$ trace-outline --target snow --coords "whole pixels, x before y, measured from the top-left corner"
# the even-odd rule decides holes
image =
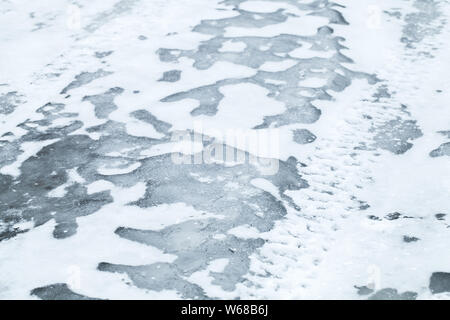
[[[371,4],[355,0],[338,0],[339,7],[328,1],[264,0],[168,0],[142,1],[134,0],[78,1],[70,5],[56,0],[35,1],[0,1],[0,18],[8,27],[0,30],[0,235],[0,299],[41,299],[35,288],[54,295],[51,284],[67,284],[71,292],[96,299],[366,299],[385,288],[411,293],[417,299],[450,299],[450,291],[435,295],[429,286],[433,272],[449,272],[450,162],[443,149],[449,142],[450,115],[449,8],[447,1],[405,1],[381,0]],[[374,291],[366,296],[358,293],[357,287],[366,286]],[[297,131],[315,139],[294,139]],[[160,81],[171,70],[177,74],[168,81]],[[226,157],[231,149],[234,159]]]

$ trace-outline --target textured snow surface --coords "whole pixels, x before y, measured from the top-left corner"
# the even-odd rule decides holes
[[[164,0],[44,1],[0,0],[0,219],[0,299],[237,299],[450,299],[450,85],[450,4],[448,0],[336,0]]]

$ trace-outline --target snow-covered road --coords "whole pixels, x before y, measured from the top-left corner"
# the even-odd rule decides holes
[[[212,299],[450,299],[450,63],[450,2],[446,0],[336,0],[162,0],[46,1],[0,0],[0,299]]]

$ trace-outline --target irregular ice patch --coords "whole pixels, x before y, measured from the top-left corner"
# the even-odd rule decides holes
[[[289,55],[294,58],[302,59],[321,58],[329,59],[330,58],[337,52],[333,51],[323,51],[307,49],[304,45],[290,52]]]
[[[440,146],[436,149],[430,152],[430,156],[433,157],[439,157],[446,156],[450,156],[450,141],[449,143],[445,143]]]
[[[179,70],[172,70],[164,72],[162,78],[161,78],[157,81],[168,82],[174,82],[179,81],[179,80],[181,76],[181,71]]]
[[[296,143],[301,144],[306,144],[311,143],[315,141],[317,137],[308,130],[306,129],[297,129],[293,131],[293,139]]]
[[[269,25],[262,27],[249,28],[241,27],[230,27],[226,28],[225,37],[259,36],[272,37],[282,34],[287,30],[290,30],[290,34],[302,36],[309,36],[315,34],[317,29],[328,24],[328,19],[316,16],[305,15],[300,17],[290,17],[286,22],[278,24]]]
[[[110,89],[104,93],[96,95],[90,96],[85,96],[82,101],[88,101],[95,106],[95,114],[99,119],[103,119],[108,118],[109,114],[116,110],[118,108],[114,102],[115,97],[123,93],[124,89],[117,87]]]
[[[108,164],[99,168],[98,169],[98,173],[102,175],[113,175],[126,174],[134,171],[142,165],[138,162],[129,164],[130,163],[124,162],[119,162],[115,164]]]
[[[259,70],[269,72],[273,72],[284,71],[289,68],[294,66],[297,62],[293,60],[282,60],[284,61],[280,61],[274,62],[276,61],[270,61],[266,62],[259,67]]]
[[[268,1],[260,1],[256,0],[254,1],[245,1],[239,4],[240,9],[253,12],[264,13],[276,12],[280,9],[286,9],[289,11],[298,11],[298,10],[295,6],[291,5],[288,3]]]
[[[376,146],[394,153],[396,154],[400,154],[404,153],[410,149],[413,145],[410,141],[418,138],[422,136],[422,132],[418,126],[416,125],[416,121],[410,120],[404,120],[398,119],[394,120],[391,120],[384,124],[371,130],[377,132],[374,138]]]
[[[95,80],[112,74],[113,73],[109,71],[105,71],[102,69],[98,69],[97,71],[93,72],[83,72],[75,76],[75,80],[73,81],[68,85],[61,91],[61,94],[65,94],[69,92],[71,90],[78,88],[87,84]]]
[[[20,104],[24,102],[21,95],[20,95],[16,92],[15,91],[6,93],[0,95],[0,114],[4,114],[4,115],[12,113],[17,107]]]
[[[323,77],[307,77],[309,78],[301,79],[299,82],[299,86],[305,87],[318,88],[325,86],[328,82],[328,79]]]

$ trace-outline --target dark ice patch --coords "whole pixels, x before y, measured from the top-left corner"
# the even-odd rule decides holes
[[[201,23],[193,28],[193,31],[205,34],[219,36],[224,34],[226,28],[232,26],[237,27],[253,28],[251,27],[259,28],[284,22],[287,20],[288,16],[283,9],[280,9],[275,12],[267,13],[255,13],[246,11],[239,9],[233,9],[239,13],[239,15],[233,17],[211,20],[201,20]]]
[[[41,141],[61,138],[77,130],[83,126],[83,123],[79,120],[71,120],[68,124],[56,126],[52,124],[55,121],[62,118],[67,118],[67,119],[76,117],[79,114],[73,113],[69,113],[63,112],[65,105],[60,103],[48,103],[37,109],[36,112],[45,116],[45,118],[41,120],[34,120],[36,121],[27,120],[19,124],[18,127],[28,132],[22,136],[20,140],[21,142],[36,141]]]
[[[405,44],[407,48],[415,48],[416,44],[422,42],[425,38],[430,37],[440,32],[443,26],[444,22],[437,24],[435,22],[441,15],[439,7],[439,1],[431,0],[414,0],[414,7],[418,10],[415,12],[409,13],[404,16],[405,24],[403,28],[403,34],[400,41]]]
[[[115,111],[118,107],[114,102],[115,97],[123,93],[124,89],[117,87],[111,89],[101,94],[83,97],[82,101],[88,101],[95,106],[95,113],[97,118],[102,119],[108,118],[111,112]]]
[[[310,13],[310,15],[319,16],[325,17],[328,18],[330,23],[332,24],[345,25],[349,25],[349,23],[348,23],[340,12],[334,9],[328,7],[321,10]]]
[[[47,128],[43,132],[40,127],[35,127],[29,125],[35,124],[39,124],[39,121],[27,121],[22,123],[17,126],[21,128],[28,130],[27,134],[23,136],[21,140],[25,142],[28,141],[41,141],[61,138],[81,128],[83,125],[82,121],[76,120],[69,123],[70,124],[54,127]],[[43,125],[47,124],[51,124],[51,121],[43,120],[42,123]]]
[[[419,238],[413,236],[409,236],[405,235],[403,237],[403,241],[406,243],[416,242],[420,240]]]
[[[20,143],[17,141],[11,141],[13,142],[5,141],[0,141],[0,168],[13,163],[17,158],[19,155],[23,153],[23,151],[20,147]]]
[[[100,263],[98,266],[98,270],[108,272],[124,273],[128,275],[133,283],[135,285],[139,288],[155,291],[174,290],[178,292],[183,298],[196,299],[206,299],[206,295],[202,288],[195,284],[186,281],[179,270],[178,270],[176,265],[167,263],[157,263],[145,266],[135,266],[117,265],[106,263]]]
[[[161,139],[128,136],[123,124],[112,121],[85,130],[101,134],[98,141],[79,135],[67,136],[75,127],[61,130],[60,141],[47,147],[22,165],[20,178],[5,178],[4,192],[0,192],[0,211],[10,216],[17,215],[42,223],[54,218],[57,224],[53,235],[58,238],[69,236],[76,232],[76,218],[94,212],[112,201],[108,191],[87,195],[86,185],[101,179],[109,181],[120,187],[130,187],[141,181],[146,184],[146,193],[142,198],[131,204],[145,208],[166,204],[183,202],[201,212],[210,212],[224,216],[224,218],[195,219],[172,225],[159,230],[143,230],[121,227],[115,233],[122,238],[150,245],[177,256],[174,264],[159,263],[143,266],[130,266],[102,263],[97,266],[100,271],[126,273],[137,287],[160,291],[166,289],[178,291],[184,298],[207,298],[200,286],[185,280],[189,275],[204,268],[214,259],[225,258],[230,260],[223,273],[210,272],[214,283],[231,292],[238,283],[245,283],[250,263],[248,258],[264,245],[264,239],[241,239],[226,233],[231,229],[241,226],[253,227],[262,233],[271,230],[277,221],[285,216],[289,208],[301,210],[284,191],[308,187],[297,169],[302,166],[294,157],[280,163],[280,171],[271,177],[262,176],[258,169],[248,163],[231,167],[219,164],[175,165],[171,160],[172,154],[144,158],[140,153],[157,144],[169,141],[170,124],[161,121],[145,110],[138,110],[131,115],[150,124],[167,136]],[[315,99],[332,100],[327,90],[342,91],[356,78],[363,78],[372,83],[376,81],[373,76],[351,71],[342,66],[340,62],[352,62],[349,58],[340,53],[342,38],[333,36],[333,30],[328,27],[319,28],[316,35],[305,37],[286,35],[271,37],[245,37],[227,38],[223,36],[226,26],[259,27],[286,21],[291,15],[282,10],[265,15],[237,9],[239,16],[216,20],[204,20],[193,30],[216,36],[204,42],[196,50],[158,49],[161,61],[176,62],[181,56],[194,59],[194,67],[200,70],[209,68],[217,61],[226,61],[257,69],[267,61],[284,61],[292,50],[307,45],[318,51],[335,51],[332,58],[293,59],[298,63],[288,70],[277,72],[258,71],[255,76],[243,79],[226,79],[211,85],[176,94],[166,99],[173,101],[195,97],[201,105],[192,111],[192,115],[214,115],[221,99],[220,87],[229,84],[249,83],[258,85],[269,90],[268,96],[285,104],[286,111],[278,115],[266,117],[260,127],[279,126],[295,123],[312,123],[320,117],[320,111],[311,102]],[[319,16],[327,16],[332,23],[346,24],[341,14],[332,8],[337,4],[321,0],[302,5],[295,0],[285,0],[295,6]],[[138,162],[142,165],[131,173],[113,175],[100,175],[97,169],[118,160],[126,164]],[[86,182],[66,186],[67,194],[61,198],[48,198],[48,192],[68,183],[68,169],[75,170]],[[268,179],[277,188],[281,199],[252,185],[251,181],[256,178]],[[306,79],[312,76],[327,78],[327,84],[320,88],[301,88],[298,84],[299,78]],[[223,43],[230,41],[244,41],[246,48],[243,53],[218,53]],[[79,87],[96,79],[95,73],[82,73],[62,91]],[[100,18],[108,20],[128,8],[133,1],[122,0]],[[51,122],[50,117],[59,115],[63,107],[55,104],[42,111],[46,118],[42,124]],[[59,295],[50,293],[59,290],[70,296],[64,284],[57,284],[47,291],[50,297]],[[31,122],[24,122],[23,126],[31,138],[38,133],[31,129]],[[90,32],[101,25],[100,20],[88,26]],[[240,0],[224,0],[228,3],[240,3]],[[114,152],[121,152],[122,156],[108,156]],[[307,90],[308,96],[301,94],[300,89]],[[269,50],[261,50],[261,45],[267,45]],[[219,242],[217,235],[226,235]],[[14,187],[19,195],[11,194]],[[317,68],[326,70],[317,74]],[[44,137],[55,137],[53,133]],[[111,112],[106,108],[106,116]]]
[[[26,220],[32,220],[36,226],[41,225],[52,219],[57,223],[54,232],[55,238],[65,238],[75,234],[77,226],[76,218],[94,213],[106,204],[113,201],[108,192],[103,192],[88,194],[86,187],[78,183],[66,187],[67,192],[65,196],[61,198],[47,197],[47,193],[66,183],[68,179],[67,170],[88,164],[93,156],[85,150],[92,150],[95,142],[86,136],[73,135],[45,147],[35,155],[24,161],[20,168],[22,174],[14,181],[10,178],[4,187],[4,192],[0,193],[0,211],[6,214],[17,211],[21,212],[21,217]]]
[[[374,99],[375,98],[374,102],[378,102],[383,98],[391,98],[392,95],[391,94],[389,91],[388,87],[385,85],[381,85],[381,86],[377,88],[377,92],[373,94]]]
[[[132,10],[134,6],[139,0],[119,0],[110,8],[95,15],[93,19],[90,22],[84,29],[89,32],[95,32],[95,31],[116,18],[121,15]]]
[[[128,164],[122,157],[106,157],[105,154],[130,148],[127,154],[131,159],[140,157],[139,153],[157,143],[168,142],[169,137],[158,140],[139,137],[127,136],[125,126],[120,123],[109,121],[100,126],[87,128],[88,132],[105,133],[98,141],[92,140],[86,135],[75,135],[67,136],[71,131],[61,127],[49,132],[37,132],[35,127],[29,127],[27,121],[20,125],[27,133],[19,139],[12,142],[2,142],[1,147],[4,152],[0,153],[0,159],[3,164],[11,163],[20,153],[21,142],[47,138],[59,138],[59,141],[45,147],[34,156],[24,161],[20,169],[20,176],[16,178],[9,176],[0,176],[0,228],[4,239],[12,237],[20,231],[14,228],[15,224],[21,221],[33,221],[36,226],[43,224],[52,219],[57,223],[53,235],[57,238],[65,238],[75,234],[77,227],[76,219],[81,216],[92,214],[113,200],[107,191],[93,194],[87,194],[86,185],[102,178],[97,172],[99,167],[119,161]],[[60,104],[49,103],[38,109],[39,113],[45,114],[44,124],[48,124],[62,116],[71,117],[73,114],[63,113],[64,105]],[[87,181],[84,183],[68,183],[68,170],[75,170]],[[65,189],[64,197],[49,197],[48,192],[64,185]]]
[[[209,263],[216,259],[228,259],[229,263],[222,273],[211,273],[215,284],[219,285],[225,290],[232,291],[237,283],[242,282],[249,269],[251,255],[266,242],[261,239],[243,239],[227,234],[229,230],[239,226],[246,226],[255,228],[261,232],[266,232],[273,228],[275,221],[282,219],[287,213],[285,204],[269,193],[253,186],[251,181],[258,177],[267,179],[278,188],[282,199],[296,210],[300,210],[284,192],[288,190],[296,190],[307,187],[307,183],[300,177],[297,167],[298,163],[294,157],[285,162],[280,161],[279,172],[272,176],[262,176],[256,167],[247,163],[230,167],[224,167],[218,164],[173,164],[170,153],[142,161],[142,166],[130,175],[120,175],[103,178],[117,185],[135,184],[137,179],[147,182],[147,190],[142,198],[131,204],[146,208],[165,204],[184,203],[195,208],[198,212],[207,212],[222,215],[222,218],[199,218],[168,226],[159,231],[134,229],[121,227],[115,231],[120,237],[153,246],[165,252],[176,255],[177,259],[171,264],[155,264],[147,266],[121,266],[106,264],[99,265],[99,269],[109,271],[127,273],[136,285],[152,290],[156,288],[165,289],[176,289],[186,298],[202,297],[202,293],[197,286],[187,285],[173,279],[182,279],[198,271],[205,269]],[[222,238],[215,237],[223,234]],[[204,183],[202,179],[209,179]]]
[[[293,131],[293,141],[299,144],[307,144],[311,143],[315,141],[317,137],[308,130],[306,129],[297,129]]]
[[[448,131],[441,131],[437,132],[439,133],[444,136],[445,136],[450,139],[450,130]]]
[[[368,295],[374,292],[375,291],[371,288],[367,286],[355,286],[356,289],[358,289],[357,294],[360,295]]]
[[[212,116],[216,114],[218,110],[218,106],[224,95],[219,91],[220,83],[215,84],[201,87],[189,90],[184,92],[176,93],[161,99],[162,102],[173,102],[180,101],[186,99],[191,99],[198,100],[199,106],[191,111],[191,115],[196,116],[203,115]]]
[[[11,228],[8,226],[2,228],[1,224],[0,227],[0,242],[12,238],[21,233],[24,233],[30,230],[27,229],[25,230],[21,230],[18,228]]]
[[[340,43],[344,38],[333,36],[333,29],[328,26],[319,27],[315,36],[300,36],[289,34],[282,34],[271,37],[246,36],[242,37],[223,37],[226,27],[260,28],[265,26],[284,22],[290,14],[284,15],[284,10],[280,10],[270,13],[253,13],[238,8],[239,1],[224,1],[225,4],[234,5],[238,15],[234,17],[214,20],[203,20],[193,31],[215,35],[210,39],[202,42],[196,50],[186,50],[162,48],[157,51],[162,62],[175,62],[184,56],[194,60],[193,66],[200,70],[208,69],[217,62],[224,61],[257,69],[265,63],[283,61],[288,58],[298,62],[286,71],[270,72],[259,71],[254,77],[239,79],[224,79],[215,83],[171,95],[162,99],[161,102],[172,102],[188,99],[198,100],[199,106],[191,111],[191,116],[198,116],[202,115],[213,116],[217,113],[218,106],[223,97],[219,89],[223,86],[244,83],[255,84],[269,90],[268,96],[285,104],[286,111],[281,114],[265,117],[263,122],[254,129],[267,128],[271,126],[278,127],[296,123],[313,123],[320,117],[320,111],[310,102],[316,99],[330,100],[332,98],[326,90],[331,90],[339,92],[351,84],[352,79],[363,78],[374,84],[377,80],[375,76],[352,71],[342,66],[341,62],[353,62],[339,50],[346,48]],[[309,14],[328,17],[331,23],[343,24],[347,23],[340,13],[333,8],[340,5],[326,1],[317,1],[306,4],[302,4],[295,1],[285,0],[301,10],[307,10]],[[307,46],[316,51],[334,51],[333,57],[329,59],[319,58],[302,59],[289,56],[290,52],[303,46]],[[327,79],[327,84],[319,88],[302,88],[298,83],[300,79],[307,79],[311,77],[318,77]],[[220,50],[227,41],[246,43],[243,52],[224,52]],[[307,97],[301,93],[301,89],[308,92]],[[326,70],[323,72],[316,72],[317,68]]]
[[[37,296],[39,298],[43,300],[99,300],[101,299],[92,298],[82,295],[78,294],[74,292],[64,283],[60,283],[56,284],[49,285],[44,287],[36,288],[31,291],[31,295]]]
[[[370,209],[370,205],[367,202],[359,200],[358,201],[360,205],[359,206],[359,210],[363,211],[368,209],[369,207]]]
[[[442,272],[434,272],[431,277],[430,279],[429,288],[432,293],[435,294],[446,292],[450,292],[450,273]]]
[[[180,80],[181,75],[181,71],[179,70],[172,70],[164,72],[162,78],[161,78],[157,81],[168,82],[175,82]]]
[[[387,10],[382,11],[389,16],[394,17],[397,19],[401,19],[402,15],[402,13],[401,12],[396,10],[389,11]]]
[[[402,214],[398,212],[392,212],[394,213],[390,213],[385,216],[385,219],[390,220],[396,220],[400,218],[401,216],[402,218]]]
[[[141,121],[151,124],[155,129],[157,131],[161,133],[167,134],[170,129],[172,125],[166,122],[160,120],[155,117],[154,115],[147,111],[140,109],[142,110],[137,110],[130,113],[131,116]]]
[[[52,117],[50,118],[54,119],[54,116],[58,114],[65,108],[65,104],[59,103],[52,103],[50,102],[41,107],[36,110],[37,113],[40,113],[47,117]]]
[[[413,145],[410,141],[418,138],[422,136],[422,132],[415,122],[417,121],[409,120],[403,120],[398,118],[395,120],[391,120],[375,128],[373,128],[369,131],[377,133],[374,135],[375,146],[391,152],[395,154],[402,154],[408,151]]]
[[[220,227],[214,228],[210,221],[197,220],[187,222],[166,228],[159,232],[120,228],[115,232],[122,237],[130,240],[139,242],[159,248],[166,253],[176,254],[177,258],[172,264],[162,263],[139,267],[127,266],[111,266],[112,271],[125,270],[132,280],[137,279],[137,286],[153,290],[173,289],[170,279],[181,279],[207,267],[208,263],[216,259],[228,259],[228,263],[223,272],[210,274],[214,279],[213,283],[220,286],[227,291],[234,290],[236,284],[242,282],[250,266],[250,256],[265,243],[263,239],[242,239],[229,235],[224,239],[215,239],[214,235],[221,231]],[[192,299],[200,295],[198,290],[191,291],[198,286],[190,284],[182,286],[190,289],[188,294],[184,289],[180,291],[184,298]],[[142,269],[153,271],[144,278],[139,274]],[[165,272],[161,278],[161,271]],[[182,281],[177,285],[183,285]],[[193,292],[197,296],[192,296]]]
[[[335,9],[335,7],[342,8],[343,6],[333,2],[321,0],[316,1],[312,1],[308,3],[303,3],[296,0],[285,0],[282,1],[296,7],[300,10],[309,11],[309,14],[312,15],[325,17],[329,19],[329,23],[334,24],[341,24],[345,25],[349,23],[344,19],[344,18],[340,12]],[[242,12],[250,14],[254,14],[257,18],[259,13],[248,11],[240,10],[238,5],[246,0],[224,0],[223,3],[229,5],[235,6],[235,10],[239,10],[242,16]],[[244,27],[263,27],[264,25],[251,26],[245,25],[241,25]],[[267,19],[267,16],[259,16],[259,19]],[[296,16],[296,15],[289,13],[284,13],[288,16]],[[274,13],[276,13],[285,11],[281,9]],[[277,23],[285,22],[283,20]],[[223,25],[219,26],[223,28]]]

